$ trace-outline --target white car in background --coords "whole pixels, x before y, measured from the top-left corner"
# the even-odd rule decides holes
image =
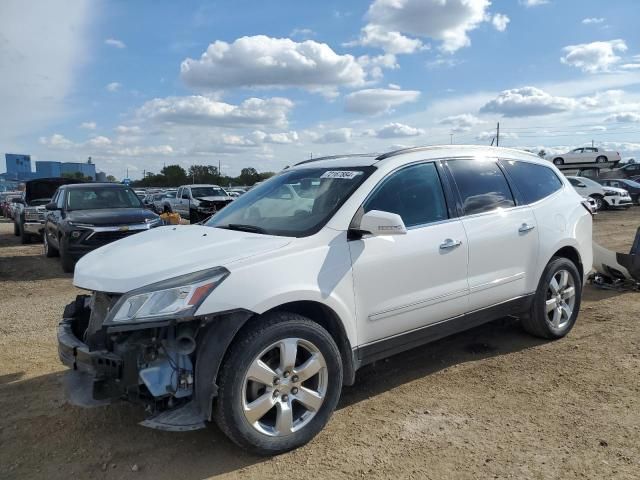
[[[620,188],[603,186],[593,180],[585,177],[571,176],[566,177],[580,195],[586,198],[592,198],[596,203],[597,210],[609,208],[627,208],[631,207],[633,203],[628,191]]]
[[[582,147],[563,154],[554,155],[552,158],[552,162],[556,165],[592,163],[606,163],[610,162],[615,163],[619,162],[621,159],[619,152],[605,150],[599,147]]]

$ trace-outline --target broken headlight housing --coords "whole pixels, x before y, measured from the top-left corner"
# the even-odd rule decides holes
[[[117,324],[143,322],[192,317],[198,308],[213,290],[229,275],[229,271],[221,266],[162,281],[127,293],[120,298],[108,314],[105,323],[110,324]]]

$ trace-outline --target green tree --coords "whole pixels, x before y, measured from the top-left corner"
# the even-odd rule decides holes
[[[112,183],[117,181],[116,177],[112,175],[108,175],[106,178],[106,179],[108,182],[112,182]]]
[[[169,165],[164,167],[161,171],[160,175],[164,177],[165,180],[161,186],[177,186],[182,185],[187,183],[187,173],[181,166],[177,165]]]
[[[247,167],[242,169],[239,178],[240,182],[244,185],[252,185],[258,181],[260,177],[256,169],[251,167]]]

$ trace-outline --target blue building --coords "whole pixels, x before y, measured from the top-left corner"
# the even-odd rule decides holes
[[[33,178],[33,174],[31,168],[31,155],[15,154],[5,153],[6,167],[6,174],[3,176],[8,180],[23,181]]]
[[[61,177],[62,173],[61,162],[49,161],[35,161],[36,173],[39,178]]]
[[[6,182],[22,182],[39,178],[61,177],[65,175],[73,175],[79,172],[85,177],[89,177],[95,181],[97,174],[95,164],[92,163],[90,158],[87,163],[77,162],[35,161],[35,173],[31,169],[31,155],[5,154],[6,164],[6,173],[0,173],[0,179]]]
[[[91,163],[68,162],[60,163],[61,167],[61,174],[74,174],[78,172],[82,173],[86,177],[96,178],[96,171],[95,164]]]

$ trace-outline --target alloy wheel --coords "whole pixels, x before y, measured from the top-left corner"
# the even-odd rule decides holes
[[[296,432],[305,427],[315,416],[323,404],[328,389],[328,374],[326,361],[319,349],[309,341],[298,338],[286,338],[272,344],[259,353],[251,363],[244,377],[242,397],[244,417],[253,428],[263,434],[273,437],[282,437]]]
[[[556,272],[549,283],[546,296],[546,317],[547,321],[554,329],[561,330],[570,322],[576,302],[576,291],[575,282],[572,276],[568,271],[563,269]]]

